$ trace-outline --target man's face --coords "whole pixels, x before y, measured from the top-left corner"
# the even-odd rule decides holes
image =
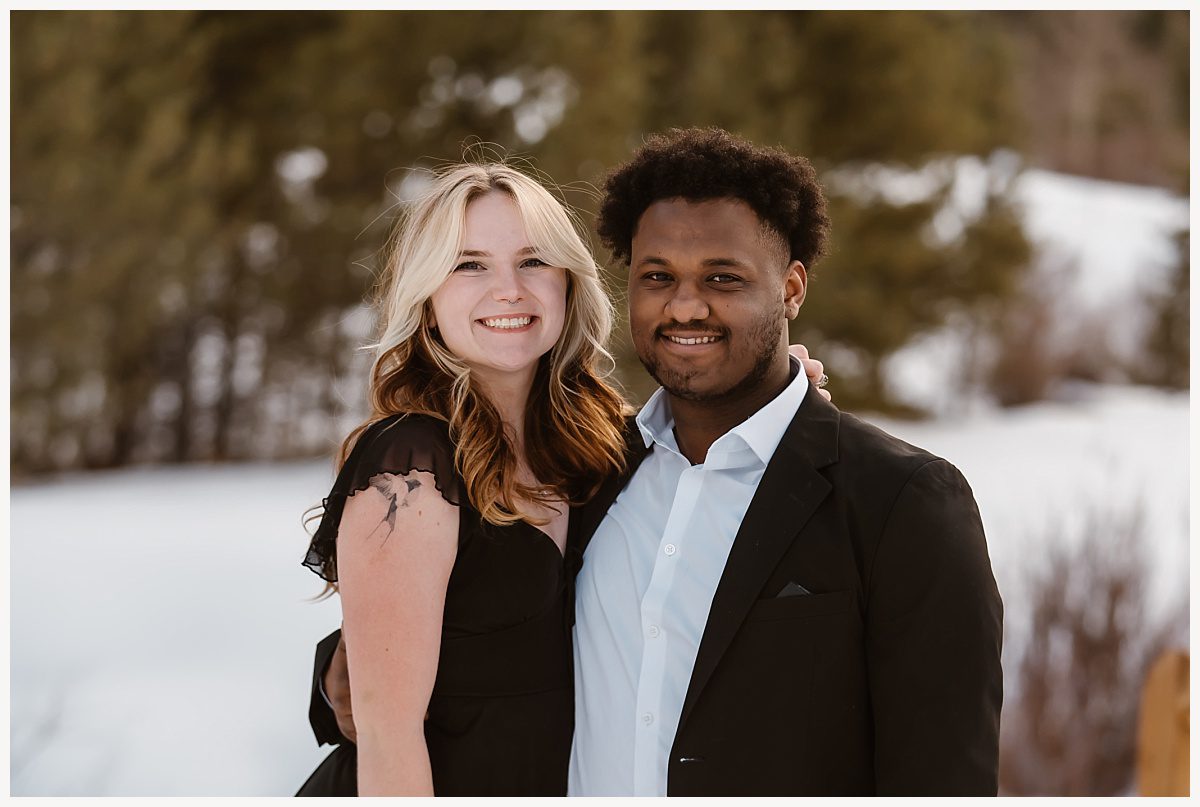
[[[741,200],[726,198],[694,202],[678,199],[661,200],[648,207],[639,220],[632,244],[629,283],[630,326],[636,351],[645,368],[671,395],[684,400],[718,402],[758,392],[773,365],[786,361],[787,343],[786,320],[795,317],[804,297],[806,277],[802,263],[789,260],[782,240],[766,229],[751,208]]]

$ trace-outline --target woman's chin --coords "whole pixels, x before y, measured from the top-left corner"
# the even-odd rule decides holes
[[[467,362],[473,374],[486,380],[517,380],[527,376],[531,379],[533,374],[536,369],[540,356],[534,357],[524,356],[500,359],[496,358],[485,361]]]

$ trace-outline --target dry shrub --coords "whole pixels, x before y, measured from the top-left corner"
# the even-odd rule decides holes
[[[1126,380],[1110,341],[1110,334],[1113,312],[1104,310],[1091,310],[1070,304],[1072,278],[1079,270],[1072,264],[1044,262],[1028,279],[1019,292],[1004,305],[990,327],[988,355],[983,375],[985,387],[998,404],[1007,408],[1057,397],[1066,381],[1121,382]]]
[[[995,357],[986,374],[985,385],[998,404],[1006,408],[1047,399],[1064,372],[1064,360],[1054,338],[1054,325],[1057,315],[1056,300],[1051,296],[1025,291],[1007,304],[995,326],[993,351]]]
[[[1136,749],[1136,719],[1142,684],[1150,664],[1179,632],[1187,607],[1181,607],[1164,623],[1150,624],[1145,603],[1151,581],[1143,549],[1151,537],[1145,534],[1140,506],[1123,515],[1099,505],[1086,515],[1079,534],[1063,535],[1061,529],[1048,530],[1042,542],[1046,552],[1035,566],[1025,570],[1020,600],[1009,594],[1009,620],[1018,632],[1016,665],[1006,664],[1006,700],[1001,729],[1000,792],[1009,795],[1107,796],[1128,793],[1132,787]]]
[[[1150,320],[1138,362],[1132,369],[1131,375],[1140,382],[1171,389],[1187,390],[1190,383],[1190,259],[1189,255],[1190,231],[1186,229],[1175,234],[1176,260],[1158,286],[1142,294],[1142,301],[1150,310]]]

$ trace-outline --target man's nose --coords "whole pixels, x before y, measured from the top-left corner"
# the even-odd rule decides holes
[[[493,275],[494,280],[492,290],[493,297],[496,301],[514,304],[523,300],[525,296],[525,287],[519,274],[516,270],[509,268],[502,268],[495,271]]]
[[[705,299],[692,284],[683,283],[678,285],[666,304],[664,314],[675,321],[683,323],[705,319],[710,315],[709,307]]]

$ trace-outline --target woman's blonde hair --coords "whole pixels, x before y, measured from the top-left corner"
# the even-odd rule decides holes
[[[630,409],[618,390],[605,380],[614,363],[605,346],[614,322],[612,304],[602,287],[598,267],[579,232],[578,220],[540,182],[502,163],[464,163],[438,170],[428,191],[403,214],[391,239],[378,298],[381,328],[370,378],[371,417],[346,438],[337,464],[341,467],[360,434],[375,422],[398,413],[424,413],[448,422],[455,449],[455,462],[473,506],[492,524],[503,525],[523,520],[539,523],[522,512],[520,500],[582,502],[593,494],[606,475],[621,471],[624,461],[623,426]],[[539,362],[525,412],[524,445],[527,463],[543,488],[517,482],[518,459],[497,410],[472,381],[469,368],[447,349],[431,324],[431,297],[455,269],[462,249],[467,205],[479,196],[496,191],[510,195],[520,213],[531,244],[545,263],[567,270],[566,314],[562,332],[554,347]]]

